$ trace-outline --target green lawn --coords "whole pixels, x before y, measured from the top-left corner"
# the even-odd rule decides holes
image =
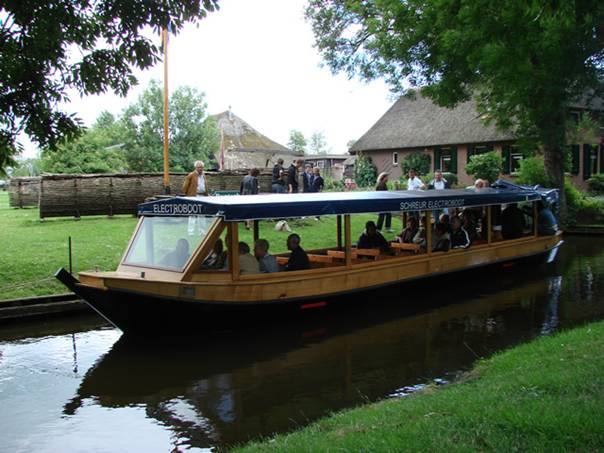
[[[68,236],[72,237],[73,272],[98,268],[102,270],[115,270],[138,220],[131,216],[117,216],[110,218],[105,216],[83,217],[79,221],[72,218],[53,218],[40,221],[37,209],[9,209],[7,192],[0,192],[0,228],[3,238],[3,245],[0,251],[0,299],[62,293],[67,290],[52,277],[59,267],[68,267]],[[312,218],[290,221],[290,228],[302,237],[302,246],[306,249],[336,246],[336,217],[327,216],[318,221]],[[274,231],[275,222],[260,222],[260,236],[269,240],[273,253],[286,251],[285,242],[289,233]],[[359,215],[352,218],[353,241],[362,232],[365,222],[369,219],[377,220],[375,215]],[[252,232],[244,228],[242,223],[240,230],[240,239],[252,245]],[[394,230],[401,231],[401,220],[395,217],[393,221]],[[394,237],[394,233],[383,233],[390,239]]]
[[[498,452],[604,452],[604,321],[549,337],[545,337],[502,353],[478,363],[474,370],[458,383],[425,391],[402,399],[389,400],[338,413],[291,434],[279,435],[274,439],[253,443],[237,451],[248,452],[445,452],[493,451]]]

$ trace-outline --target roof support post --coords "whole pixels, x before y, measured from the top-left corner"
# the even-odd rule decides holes
[[[427,210],[429,211],[425,211],[425,217],[426,239],[426,246],[428,255],[432,255],[432,232],[431,215],[431,211]]]
[[[254,244],[258,241],[259,237],[259,221],[257,220],[253,220],[253,238]]]
[[[336,218],[337,238],[337,246],[338,250],[342,250],[342,216],[337,214]]]
[[[487,206],[487,220],[486,224],[487,232],[487,240],[488,244],[492,244],[492,206]]]
[[[533,232],[534,236],[538,236],[538,212],[537,201],[533,201]]]
[[[345,265],[349,268],[352,264],[352,257],[351,234],[351,224],[350,215],[344,215],[345,247]]]
[[[235,281],[239,280],[240,273],[239,262],[238,230],[239,222],[228,222],[228,236],[227,240],[228,248],[228,257],[231,270],[232,280]]]

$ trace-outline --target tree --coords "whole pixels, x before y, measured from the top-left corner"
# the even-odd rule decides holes
[[[597,0],[563,0],[556,2],[520,2],[513,0],[494,2],[486,0],[430,0],[394,1],[340,0],[309,0],[305,16],[311,21],[318,49],[333,72],[344,71],[351,76],[357,74],[368,80],[383,76],[395,92],[401,93],[405,84],[422,87],[422,92],[441,106],[452,107],[461,102],[474,98],[485,121],[494,121],[501,128],[514,128],[519,137],[532,140],[542,148],[549,177],[557,187],[563,188],[564,148],[566,141],[565,121],[568,107],[577,100],[590,101],[585,95],[602,95],[604,75],[604,2]]]
[[[302,132],[292,129],[290,131],[288,145],[290,149],[299,153],[305,153],[306,151],[307,141]]]
[[[492,183],[497,179],[502,169],[502,158],[500,154],[495,151],[485,153],[471,156],[470,161],[466,166],[466,173],[480,179],[484,179]]]
[[[56,149],[46,148],[42,151],[41,165],[44,172],[77,174],[84,173],[112,173],[123,172],[127,170],[127,165],[123,150],[123,129],[110,112],[101,112],[94,125],[76,138],[66,139],[57,145]]]
[[[402,164],[403,174],[405,178],[410,169],[413,169],[421,176],[428,174],[430,171],[431,163],[431,159],[430,155],[424,153],[418,152],[413,152],[406,156],[403,160]]]
[[[310,141],[308,147],[309,154],[328,154],[328,146],[323,132],[315,131],[311,136]]]
[[[356,182],[359,187],[368,187],[372,186],[376,184],[377,176],[377,170],[375,166],[372,162],[371,157],[361,152],[357,152],[356,159],[354,171],[354,178]]]
[[[127,2],[80,0],[27,0],[0,3],[0,107],[0,172],[12,162],[22,148],[16,137],[24,131],[42,147],[53,149],[66,138],[82,132],[81,121],[58,106],[67,100],[72,89],[82,96],[110,91],[124,96],[136,82],[132,68],[146,69],[155,65],[161,58],[161,48],[146,36],[150,28],[157,34],[162,28],[169,27],[172,33],[178,33],[187,22],[195,22],[218,8],[218,0],[187,0],[168,2],[161,0],[134,0]]]
[[[215,164],[214,153],[219,149],[219,133],[214,120],[208,118],[206,113],[207,105],[204,100],[205,95],[190,87],[177,88],[169,98],[169,164],[172,171],[190,171],[195,160],[203,160],[208,168]],[[126,108],[121,119],[124,131],[124,151],[130,171],[161,171],[163,167],[163,91],[157,81],[152,81],[150,85],[133,105]]]
[[[11,178],[16,177],[29,177],[36,176],[40,175],[41,171],[41,163],[40,159],[36,157],[37,158],[16,159],[16,166],[8,168],[6,172]]]

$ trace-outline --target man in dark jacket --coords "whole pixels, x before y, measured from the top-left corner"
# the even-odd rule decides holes
[[[501,213],[501,219],[502,235],[504,239],[514,239],[522,237],[524,233],[525,221],[523,212],[518,207],[516,203],[511,203]]]
[[[293,233],[288,236],[287,241],[287,247],[291,252],[288,262],[285,267],[286,272],[287,271],[303,270],[311,268],[310,267],[308,256],[305,251],[301,248],[300,243],[301,240],[298,234]]]
[[[298,193],[299,189],[298,177],[299,177],[298,173],[303,164],[303,160],[298,159],[289,166],[288,173],[288,188],[287,193]]]
[[[357,248],[378,249],[382,251],[389,251],[389,245],[385,238],[377,229],[376,224],[372,221],[368,221],[366,224],[365,231],[361,235],[357,243]]]

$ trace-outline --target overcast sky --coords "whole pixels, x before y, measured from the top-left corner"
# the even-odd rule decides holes
[[[386,111],[392,103],[387,87],[380,81],[366,84],[355,79],[349,81],[345,75],[333,76],[328,68],[320,68],[321,59],[314,48],[311,27],[303,18],[305,0],[220,0],[220,10],[199,21],[199,26],[189,25],[177,36],[171,36],[169,48],[169,90],[174,91],[178,86],[189,85],[205,93],[209,114],[221,113],[232,106],[232,111],[261,133],[286,146],[291,129],[300,130],[308,140],[314,131],[323,132],[332,153],[345,153],[347,141],[359,139]],[[151,79],[163,80],[163,63],[150,70],[136,73],[139,83],[125,99],[111,95],[80,97],[74,95],[66,110],[79,114],[86,125],[91,125],[103,109],[117,115],[135,100]],[[27,155],[35,154],[32,147],[28,146]]]

